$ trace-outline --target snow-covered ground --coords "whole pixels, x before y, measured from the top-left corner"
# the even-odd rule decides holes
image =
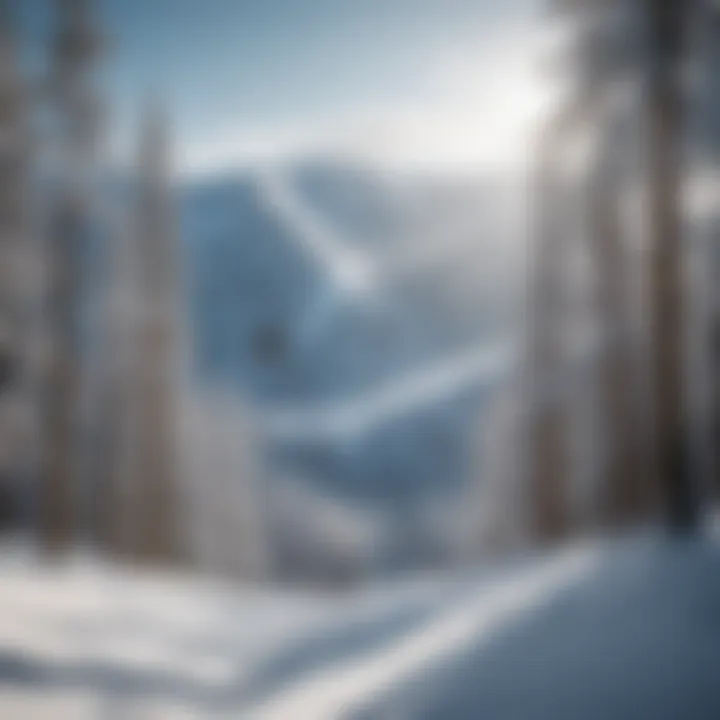
[[[3,559],[0,601],[0,719],[90,718],[157,719],[224,717],[291,720],[445,718],[547,718],[552,720],[626,718],[720,718],[720,545],[712,539],[679,542],[647,537],[630,541],[588,544],[463,576],[455,574],[400,582],[339,594],[243,587],[212,581],[115,569],[79,558],[50,570],[17,555]]]

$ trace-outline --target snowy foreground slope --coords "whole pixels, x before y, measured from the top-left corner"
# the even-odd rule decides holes
[[[236,718],[279,719],[530,718],[602,720],[609,718],[720,718],[720,544],[710,539],[681,542],[647,539],[574,547],[551,556],[480,571],[474,577],[444,576],[367,589],[342,596],[260,590],[194,580],[127,573],[80,560],[50,571],[16,559],[3,561],[0,600],[0,719],[64,718]]]

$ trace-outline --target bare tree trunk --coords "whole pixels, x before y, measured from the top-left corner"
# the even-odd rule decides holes
[[[153,113],[143,127],[140,150],[136,225],[133,240],[134,245],[137,300],[133,311],[130,388],[130,437],[123,524],[126,529],[128,550],[134,559],[145,562],[175,562],[184,559],[185,549],[181,547],[182,524],[179,508],[179,462],[177,426],[178,399],[176,370],[179,357],[179,341],[177,321],[179,276],[177,239],[171,193],[168,138],[165,125],[160,117]]]
[[[649,81],[648,85],[649,185],[651,248],[651,327],[654,394],[656,471],[666,497],[668,526],[674,531],[692,531],[698,523],[698,498],[688,466],[688,439],[684,403],[683,353],[684,349],[684,307],[682,266],[681,191],[683,101],[681,83],[685,11],[685,3],[674,0],[648,0],[649,18]]]
[[[42,476],[40,534],[44,550],[53,555],[66,550],[75,535],[79,495],[80,451],[81,363],[80,316],[81,253],[89,232],[89,218],[93,189],[93,170],[98,129],[98,107],[88,80],[99,47],[99,39],[89,16],[88,0],[57,0],[60,25],[56,40],[52,82],[50,86],[57,123],[57,142],[63,164],[54,203],[50,232],[48,317],[51,354],[47,389],[44,461]]]
[[[45,550],[52,555],[66,550],[73,537],[74,510],[77,490],[78,456],[78,444],[79,366],[77,356],[77,317],[74,288],[79,284],[78,261],[75,250],[67,241],[74,236],[77,227],[73,212],[68,212],[68,216],[58,216],[50,250],[51,283],[49,289],[48,317],[51,349],[48,384],[46,396],[46,440],[42,478],[40,528],[41,542]]]
[[[568,503],[569,467],[567,420],[560,386],[563,363],[562,312],[563,308],[562,285],[564,254],[563,227],[558,213],[561,199],[559,166],[564,142],[575,124],[574,112],[570,111],[560,115],[549,125],[541,141],[536,188],[539,215],[533,265],[531,269],[529,306],[529,350],[530,394],[528,451],[529,529],[532,539],[547,542],[559,540],[568,532],[570,520]]]
[[[600,496],[600,515],[604,524],[623,526],[649,516],[654,504],[647,464],[643,457],[642,399],[637,383],[635,363],[629,319],[632,311],[629,292],[632,281],[622,227],[620,206],[624,189],[623,160],[628,144],[627,119],[620,118],[601,127],[597,159],[590,185],[590,243],[593,254],[597,281],[597,308],[601,333],[600,366],[600,397],[605,446],[603,485]]]
[[[0,5],[0,146],[0,529],[17,522],[21,492],[20,483],[24,479],[23,435],[28,429],[23,416],[27,416],[27,385],[29,362],[26,339],[31,279],[28,275],[29,232],[27,209],[28,172],[27,97],[18,66],[16,40],[6,8]]]
[[[703,446],[704,490],[716,503],[720,497],[720,282],[720,214],[717,205],[720,194],[720,179],[717,174],[720,163],[720,105],[717,100],[720,95],[720,5],[705,3],[698,6],[694,19],[694,39],[699,40],[696,50],[704,74],[703,95],[695,98],[696,128],[699,134],[700,165],[703,170],[710,169],[714,204],[707,227],[702,229],[707,233],[707,244],[703,249],[702,262],[706,265],[703,275],[703,316],[698,351],[703,373],[703,382],[698,392],[704,402],[701,410],[702,416],[700,422],[704,425]]]

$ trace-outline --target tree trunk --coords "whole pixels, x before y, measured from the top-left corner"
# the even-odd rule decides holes
[[[603,525],[624,526],[648,517],[655,503],[644,453],[643,404],[637,381],[630,320],[632,309],[629,292],[632,280],[621,224],[620,207],[623,190],[623,156],[627,148],[627,122],[623,118],[609,122],[601,129],[596,165],[590,183],[590,244],[594,259],[597,284],[597,312],[601,335],[599,382],[602,421],[605,443],[604,470],[600,495],[600,518]]]
[[[570,524],[568,501],[569,467],[567,420],[560,385],[563,362],[562,313],[562,287],[564,248],[562,222],[558,215],[560,203],[560,171],[562,150],[569,131],[575,126],[575,113],[571,109],[560,114],[548,127],[542,138],[537,173],[538,230],[534,252],[534,263],[531,269],[529,306],[529,348],[530,396],[528,450],[529,532],[534,540],[545,542],[558,541],[567,534]]]
[[[651,248],[651,349],[655,434],[654,447],[659,485],[665,493],[668,525],[672,531],[683,532],[694,530],[698,522],[698,492],[689,473],[687,423],[685,415],[683,362],[684,344],[684,307],[682,262],[681,191],[683,101],[681,83],[685,10],[685,4],[676,0],[647,0],[649,12],[649,79],[648,86],[649,188]]]

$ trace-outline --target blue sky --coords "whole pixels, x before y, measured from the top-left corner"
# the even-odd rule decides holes
[[[111,33],[112,45],[107,67],[107,92],[116,116],[116,137],[125,136],[145,98],[158,94],[174,117],[182,163],[190,167],[212,166],[241,159],[255,148],[262,152],[298,143],[344,136],[346,145],[372,143],[372,135],[385,136],[385,144],[398,145],[392,138],[417,134],[416,145],[422,145],[423,119],[431,115],[439,137],[443,108],[449,106],[457,119],[464,93],[477,105],[488,104],[475,91],[487,83],[488,63],[504,75],[506,60],[525,51],[521,28],[532,16],[533,0],[96,0],[100,17]],[[53,0],[18,0],[36,37],[46,34]],[[460,121],[447,134],[462,134]],[[399,127],[388,133],[383,130],[394,123]]]

